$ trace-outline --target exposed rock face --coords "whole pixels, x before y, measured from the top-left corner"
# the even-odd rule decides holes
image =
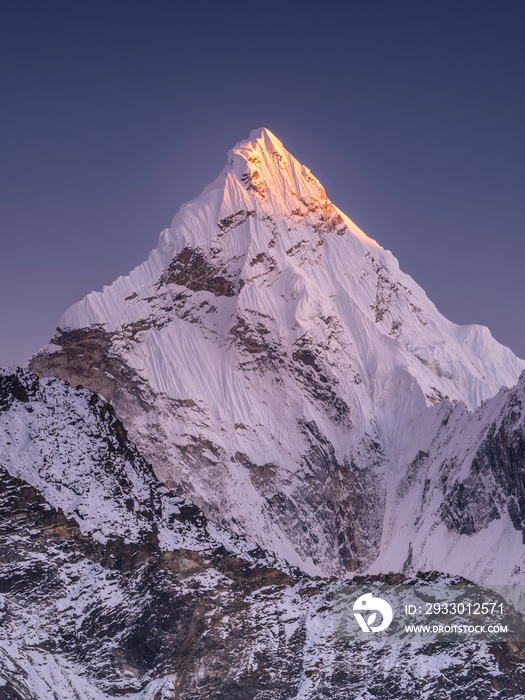
[[[53,341],[30,361],[38,376],[57,376],[96,391],[112,403],[130,435],[153,466],[158,477],[178,494],[192,498],[210,518],[278,553],[311,574],[368,570],[387,555],[392,569],[408,567],[408,549],[403,545],[394,557],[386,544],[400,532],[391,529],[407,516],[406,528],[422,522],[418,477],[413,477],[400,513],[387,506],[412,472],[425,473],[425,465],[412,464],[418,451],[429,452],[439,427],[432,407],[447,399],[474,409],[504,386],[514,385],[525,365],[479,326],[459,327],[443,318],[414,281],[400,271],[396,259],[368,237],[331,203],[320,183],[264,128],[231,150],[225,171],[196,199],[181,209],[146,262],[102,291],[91,294],[65,313]],[[470,548],[467,539],[476,528],[492,525],[500,506],[484,503],[482,514],[471,517],[462,474],[456,474],[439,492],[441,501],[430,508],[437,526],[442,542],[429,561],[426,540],[411,548],[410,566],[448,569],[445,552],[453,548],[458,562]],[[515,498],[512,522],[521,522],[520,488],[491,466],[492,477]],[[500,518],[497,542],[513,523]],[[434,464],[426,478],[436,481],[438,467]],[[475,561],[464,573],[480,575]],[[455,471],[452,462],[438,478]]]
[[[442,558],[446,571],[456,574],[468,572],[470,578],[495,585],[512,584],[522,585],[525,557],[524,539],[525,485],[525,372],[513,389],[503,389],[472,413],[467,412],[462,404],[454,406],[446,400],[429,411],[415,433],[408,436],[412,450],[407,452],[408,467],[391,479],[392,489],[389,501],[390,517],[384,529],[380,555],[371,567],[371,571],[381,571],[392,567],[411,573],[420,568],[431,568]]]
[[[525,381],[525,377],[521,377],[518,387],[507,393],[504,407],[496,420],[492,422],[474,456],[468,477],[460,484],[456,483],[450,501],[455,501],[456,508],[450,507],[448,512],[457,516],[461,524],[472,532],[478,532],[490,522],[501,517],[506,510],[515,528],[521,532],[525,542],[525,432],[523,422],[524,412],[523,408]],[[479,507],[485,503],[485,508]]]
[[[175,284],[185,287],[194,292],[207,291],[217,296],[234,297],[238,292],[239,285],[224,275],[228,275],[227,269],[221,270],[222,265],[213,266],[200,251],[187,247],[174,257],[168,268],[164,282],[168,284]]]
[[[317,700],[324,697],[346,700],[350,697],[431,699],[518,698],[525,694],[525,673],[519,646],[464,640],[457,646],[405,641],[392,645],[375,640],[349,644],[334,635],[332,622],[337,580],[311,578],[249,544],[214,527],[195,506],[170,494],[155,478],[107,404],[86,390],[73,389],[56,379],[39,381],[30,371],[13,369],[0,372],[0,676],[0,698],[7,700],[101,700],[121,697],[140,700],[196,700],[206,698],[269,700]],[[381,582],[394,585],[418,583],[399,575],[360,578],[359,583],[372,588]],[[438,574],[420,579],[441,584],[449,579]]]

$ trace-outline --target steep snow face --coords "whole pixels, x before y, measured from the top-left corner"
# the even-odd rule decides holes
[[[460,327],[447,321],[410,277],[401,272],[394,256],[368,237],[331,203],[318,180],[267,129],[260,129],[230,151],[224,171],[197,199],[182,207],[147,260],[129,274],[71,307],[62,317],[58,334],[30,363],[39,375],[53,374],[96,391],[111,401],[132,436],[166,484],[195,500],[207,514],[313,573],[365,569],[379,553],[385,511],[385,493],[393,457],[403,459],[406,430],[415,418],[446,397],[473,409],[504,386],[514,385],[525,364],[497,342],[483,326]]]

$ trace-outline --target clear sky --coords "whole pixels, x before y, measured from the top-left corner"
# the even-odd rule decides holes
[[[504,0],[291,2],[207,2],[91,0],[32,2],[4,2],[0,16],[0,58],[3,65],[1,150],[0,365],[23,362],[50,338],[62,312],[72,303],[141,263],[181,204],[197,195],[223,169],[228,149],[261,125],[269,128],[323,182],[329,197],[369,235],[393,252],[446,316],[457,323],[484,323],[496,338],[525,358],[525,233],[524,229],[525,97],[525,1]]]

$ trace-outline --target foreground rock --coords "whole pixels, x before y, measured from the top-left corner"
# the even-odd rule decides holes
[[[375,639],[349,643],[333,633],[333,608],[341,583],[334,579],[311,578],[250,544],[211,525],[197,507],[172,495],[156,479],[107,404],[85,389],[74,389],[56,379],[40,380],[31,372],[14,368],[0,372],[0,698],[12,700],[100,700],[110,698],[194,700],[205,698],[275,700],[334,698],[515,698],[525,695],[525,670],[519,645],[468,640],[456,645]],[[381,583],[410,584],[403,575],[366,577],[359,584],[372,589]],[[444,586],[451,578],[436,573],[430,580]]]

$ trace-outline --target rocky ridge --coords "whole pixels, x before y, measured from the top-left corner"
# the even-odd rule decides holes
[[[334,579],[312,578],[252,546],[213,527],[197,507],[172,495],[155,477],[106,403],[86,389],[74,389],[58,379],[39,379],[28,370],[11,368],[0,371],[0,698],[7,700],[101,700],[119,697],[140,700],[195,700],[205,698],[270,700],[316,700],[323,697],[337,698],[519,698],[525,693],[525,677],[521,646],[504,642],[462,641],[459,645],[367,639],[347,643],[333,634],[333,603],[340,583]],[[353,581],[370,589],[383,585],[413,585],[419,581],[439,585],[461,582],[436,573],[410,579],[399,575],[366,577]]]

